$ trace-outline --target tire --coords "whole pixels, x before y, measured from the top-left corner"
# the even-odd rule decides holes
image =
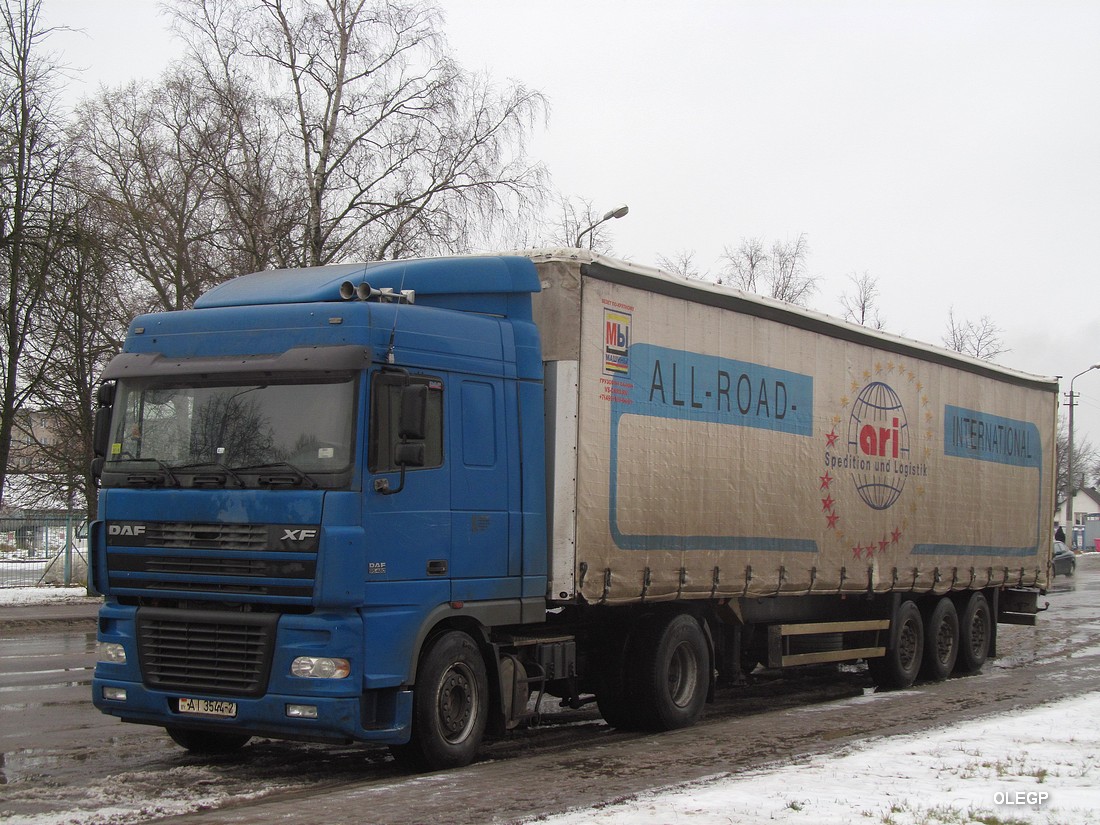
[[[628,664],[634,661],[630,654],[630,639],[619,636],[608,641],[602,651],[602,662],[595,691],[598,710],[609,726],[622,730],[638,730],[640,716],[633,697],[629,689],[634,674],[628,672]],[[627,635],[624,628],[623,636]]]
[[[637,678],[633,685],[635,709],[640,715],[640,726],[648,730],[663,731],[691,726],[698,718],[706,701],[711,663],[706,638],[698,621],[688,613],[659,617],[640,641],[641,652],[638,659]]]
[[[915,682],[922,663],[924,643],[924,628],[921,614],[915,603],[910,600],[901,603],[894,618],[894,624],[896,629],[895,644],[887,649],[884,657],[877,657],[868,660],[868,667],[874,681],[881,687],[891,689],[905,689]]]
[[[955,667],[959,651],[959,619],[956,608],[952,600],[945,596],[938,600],[925,620],[925,628],[923,662],[920,671],[921,678],[936,681],[946,680]]]
[[[489,691],[485,662],[474,640],[464,632],[448,631],[432,641],[422,657],[414,690],[411,736],[410,743],[390,748],[396,759],[405,766],[422,771],[432,771],[464,766],[473,761],[481,744],[487,721]]]
[[[238,734],[223,732],[216,732],[177,727],[166,727],[166,731],[173,741],[193,754],[202,755],[212,755],[232,753],[241,749],[252,737],[247,734]]]
[[[992,636],[992,616],[988,601],[983,593],[975,592],[970,597],[960,617],[960,638],[959,651],[955,668],[956,673],[965,675],[978,672],[987,660]]]

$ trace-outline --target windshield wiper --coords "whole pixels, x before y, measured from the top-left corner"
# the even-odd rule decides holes
[[[290,470],[294,475],[293,481],[298,484],[307,483],[312,489],[316,489],[320,486],[313,478],[296,466],[286,461],[280,461],[270,463],[237,467],[237,471],[245,471],[249,472],[267,470],[272,470],[284,468]],[[260,475],[258,479],[259,484],[265,486],[288,483],[289,479],[285,477]]]
[[[170,467],[164,462],[155,458],[130,458],[129,461],[142,462],[150,462],[155,463],[161,472],[155,476],[143,473],[132,473],[127,475],[127,481],[131,483],[152,485],[156,480],[166,485],[170,484],[177,487],[180,486],[179,482],[172,472]]]
[[[230,477],[234,479],[240,487],[245,487],[246,483],[234,470],[226,465],[213,461],[198,462],[182,465],[176,465],[171,468],[177,471],[191,471],[203,468],[210,468],[213,472],[221,474],[223,483],[226,477]]]

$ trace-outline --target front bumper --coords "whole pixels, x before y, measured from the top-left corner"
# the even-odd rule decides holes
[[[340,743],[361,742],[385,745],[405,744],[409,741],[412,700],[412,691],[397,689],[368,690],[360,697],[337,697],[269,694],[258,698],[215,696],[150,690],[140,683],[97,676],[92,683],[94,705],[103,712],[129,722],[190,728],[286,739]],[[236,717],[228,718],[180,713],[178,700],[182,697],[236,702]],[[286,714],[289,705],[304,705],[316,708],[316,718],[291,717]],[[110,688],[126,690],[126,700],[104,699],[104,690]]]

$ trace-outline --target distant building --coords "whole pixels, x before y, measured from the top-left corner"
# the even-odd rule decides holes
[[[1086,524],[1094,528],[1100,519],[1100,491],[1095,488],[1081,488],[1076,491],[1073,500],[1073,517],[1076,542],[1070,536],[1070,527],[1066,521],[1066,506],[1064,502],[1055,515],[1055,520],[1065,527],[1067,535],[1067,543],[1080,547],[1083,541]],[[1089,530],[1090,538],[1093,531]]]
[[[43,449],[58,445],[59,429],[54,413],[34,410],[21,410],[16,415],[13,428],[11,449],[7,471],[10,474],[26,473],[41,469],[45,462],[42,455]]]

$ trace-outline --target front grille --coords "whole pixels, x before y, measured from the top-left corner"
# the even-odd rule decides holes
[[[108,524],[107,541],[107,570],[112,594],[127,596],[188,593],[213,601],[237,597],[256,602],[280,599],[286,604],[304,605],[311,602],[316,581],[321,529],[319,525],[115,521]]]
[[[263,550],[269,548],[267,524],[219,524],[180,522],[148,522],[140,543],[149,547],[172,548],[204,548],[224,550]]]
[[[110,569],[116,571],[183,574],[295,579],[312,579],[315,574],[316,560],[289,561],[282,559],[205,557],[201,556],[178,556],[123,554],[112,555]]]
[[[149,608],[142,608],[137,612],[138,654],[144,684],[153,689],[213,695],[258,696],[264,694],[270,673],[278,614],[249,614],[221,611],[189,611]]]

